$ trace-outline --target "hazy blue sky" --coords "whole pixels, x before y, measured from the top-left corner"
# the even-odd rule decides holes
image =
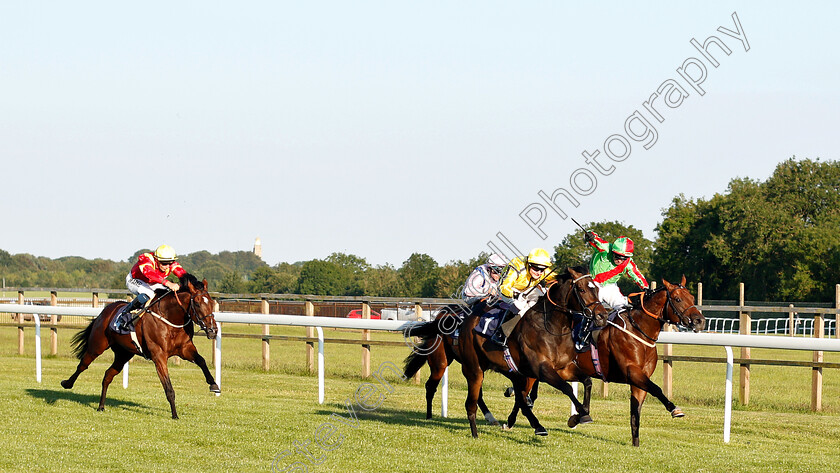
[[[580,2],[73,2],[7,1],[0,4],[0,144],[3,216],[0,250],[54,257],[74,255],[124,260],[138,249],[168,243],[181,253],[250,249],[259,235],[267,263],[322,258],[337,250],[398,266],[413,252],[426,252],[440,262],[473,257],[501,232],[524,252],[539,244],[550,249],[575,226],[551,211],[537,193],[571,188],[570,178],[584,192],[594,175],[598,186],[587,195],[577,193],[579,208],[558,197],[566,212],[580,221],[620,220],[641,228],[649,238],[673,196],[710,197],[737,176],[767,179],[777,163],[790,157],[838,159],[840,100],[839,8],[836,3],[696,2],[681,7],[669,2],[591,5]],[[654,105],[664,121],[659,123],[643,105],[670,78],[686,90],[679,106]],[[629,140],[625,122],[636,110],[657,130],[656,142]],[[707,68],[702,97],[677,71],[692,56]],[[546,209],[542,240],[518,215],[534,202]],[[605,156],[605,141],[617,134],[631,144],[630,155],[618,163]],[[713,34],[732,51],[728,56],[713,44],[708,49],[719,65],[716,69],[689,42],[693,38],[702,43]],[[606,175],[586,163],[581,153],[597,151]],[[750,47],[717,29],[736,31],[735,11]],[[688,65],[684,73],[699,78],[700,67]],[[644,127],[639,119],[629,127],[641,136]],[[622,153],[618,137],[611,151]],[[527,215],[539,221],[539,207]]]

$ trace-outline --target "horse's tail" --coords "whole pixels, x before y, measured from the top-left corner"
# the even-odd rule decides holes
[[[90,336],[93,330],[93,326],[97,319],[95,317],[87,327],[74,335],[71,341],[72,349],[74,355],[81,360],[87,350],[89,344]]]
[[[426,364],[429,355],[435,348],[441,334],[438,321],[435,320],[413,325],[403,331],[407,340],[413,337],[418,337],[422,339],[420,344],[414,346],[412,352],[408,355],[404,361],[404,379],[412,377]]]
[[[412,351],[410,355],[404,360],[404,380],[412,377],[427,363],[428,354],[424,353],[420,353],[416,351]]]

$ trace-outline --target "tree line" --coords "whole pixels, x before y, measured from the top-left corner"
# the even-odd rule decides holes
[[[648,279],[678,280],[684,273],[694,291],[696,282],[703,282],[706,298],[737,299],[739,282],[745,282],[746,297],[751,300],[801,301],[834,300],[834,287],[840,279],[840,162],[791,158],[779,164],[766,182],[743,177],[732,179],[725,190],[707,199],[676,196],[662,212],[662,220],[656,227],[655,239],[648,239],[640,229],[620,221],[589,222],[586,226],[608,240],[624,235],[635,241],[635,262]],[[209,281],[211,290],[226,293],[291,293],[323,295],[406,297],[453,297],[474,267],[484,262],[488,255],[482,252],[469,258],[440,264],[427,254],[414,253],[398,267],[389,264],[372,266],[362,257],[337,252],[321,259],[270,266],[250,251],[212,253],[201,251],[179,257],[185,269]],[[0,251],[0,273],[7,287],[52,287],[122,288],[127,271],[144,248],[124,261],[70,257],[54,259]],[[558,267],[585,265],[592,253],[579,231],[564,236],[553,248]],[[625,293],[636,289],[630,280],[621,283]]]

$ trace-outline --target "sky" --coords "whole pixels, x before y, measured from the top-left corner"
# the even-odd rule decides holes
[[[259,236],[266,263],[305,261],[338,252],[357,254],[372,264],[401,265],[413,252],[426,253],[440,262],[468,259],[494,246],[509,255],[502,238],[522,253],[540,245],[550,250],[579,223],[617,220],[641,229],[648,239],[675,195],[704,199],[723,192],[733,177],[768,178],[778,163],[791,157],[838,160],[840,104],[840,32],[836,27],[840,6],[827,2],[643,2],[624,3],[463,1],[382,2],[67,2],[11,1],[0,3],[0,148],[3,216],[0,250],[55,258],[65,256],[127,260],[136,250],[167,243],[181,253],[250,250]],[[692,38],[708,49],[709,58],[691,44]]]

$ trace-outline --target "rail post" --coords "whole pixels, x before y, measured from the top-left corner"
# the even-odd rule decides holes
[[[423,320],[422,317],[423,310],[420,303],[415,303],[415,312],[416,320],[419,322]],[[421,383],[419,371],[412,377],[413,384],[418,385]]]
[[[840,313],[835,313],[835,338],[840,338]],[[835,289],[835,308],[840,310],[840,284],[836,284]]]
[[[24,329],[23,325],[22,325],[24,321],[23,314],[19,313],[17,315],[17,322],[19,323],[18,330],[18,340],[19,350],[18,354],[23,356],[24,352]],[[24,298],[24,291],[19,289],[18,294],[18,304],[23,305],[25,301]]]
[[[219,360],[217,352],[217,343],[221,343],[215,339],[211,341],[212,363],[214,367],[218,366]],[[220,310],[220,305],[218,301],[214,300],[214,314],[217,314]],[[219,332],[221,329],[221,322],[217,322],[217,326],[219,327]],[[217,336],[217,339],[221,338]]]
[[[314,343],[310,341],[311,342],[306,342],[306,360],[307,368],[309,373],[314,373],[315,368],[314,365]],[[310,300],[306,300],[304,304],[304,315],[314,317],[315,315],[315,310],[314,305]],[[314,327],[308,326],[306,329],[306,336],[310,339],[314,337]],[[320,344],[319,347],[319,354],[320,350]]]
[[[822,410],[822,367],[815,366],[812,370],[811,410],[816,412]],[[824,315],[817,312],[814,316],[814,338],[824,338]],[[813,360],[816,364],[824,361],[823,351],[813,351]]]
[[[57,316],[51,313],[50,318],[50,351],[51,355],[57,355],[57,325],[56,327],[57,320]],[[57,291],[51,291],[50,296],[50,306],[54,307],[57,306]]]
[[[741,404],[745,406],[749,404],[750,392],[750,363],[742,363],[740,366],[740,378],[739,395]],[[739,333],[747,335],[751,334],[751,314],[748,312],[741,311],[739,317]],[[745,295],[744,284],[742,281],[739,285],[739,305],[742,310],[745,305]],[[740,352],[741,358],[745,359],[749,359],[751,355],[751,349],[747,347],[741,347]]]
[[[262,369],[267,372],[270,368],[270,339],[266,338],[262,338]],[[269,305],[268,301],[265,297],[261,297],[261,314],[269,314]],[[270,335],[270,326],[267,324],[262,324],[262,335]]]
[[[793,304],[789,304],[790,310],[788,314],[788,324],[789,326],[788,335],[792,337],[795,336],[795,313]]]
[[[370,344],[364,344],[365,341],[371,341],[371,331],[366,329],[362,331],[362,374],[363,379],[371,376],[370,357]],[[370,320],[370,306],[366,301],[362,305],[362,319],[366,320]]]
[[[362,378],[370,378],[370,345],[363,343],[370,341],[370,330],[362,330]],[[370,305],[366,302],[362,302],[362,319],[366,320],[370,320]]]
[[[92,292],[92,307],[94,308],[98,308],[99,306],[99,293],[97,292]]]

